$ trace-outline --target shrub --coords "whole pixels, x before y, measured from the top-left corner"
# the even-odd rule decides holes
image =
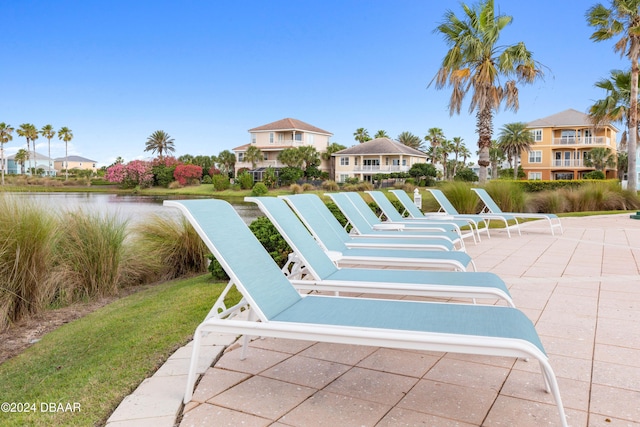
[[[460,214],[474,214],[478,212],[478,204],[479,200],[476,194],[472,192],[466,183],[458,181],[448,182],[442,186],[442,191]]]
[[[504,212],[525,212],[525,194],[521,186],[519,186],[516,182],[507,180],[492,180],[484,187],[496,203]]]
[[[48,209],[42,208],[31,202],[12,198],[4,194],[0,194],[0,249],[0,309],[0,332],[12,323],[36,313],[50,303],[56,292],[56,287],[51,274],[53,256],[58,239],[57,222]]]
[[[300,168],[290,167],[285,167],[280,170],[278,177],[280,184],[284,186],[289,185],[294,183],[303,177],[304,173]]]
[[[176,166],[167,166],[163,164],[159,164],[152,167],[152,171],[154,178],[154,185],[163,187],[168,188],[170,184],[174,181],[174,173]]]
[[[252,188],[254,184],[253,177],[250,173],[246,172],[242,172],[244,173],[239,174],[236,180],[239,182],[241,189],[246,190],[250,189]]]
[[[176,189],[181,188],[184,186],[177,181],[172,181],[168,186],[169,189]]]
[[[227,176],[220,174],[212,176],[212,181],[213,187],[215,191],[223,191],[229,189],[231,184],[229,179]]]
[[[292,193],[295,194],[299,194],[304,192],[303,187],[297,184],[291,184],[289,188]]]
[[[263,196],[267,194],[268,193],[268,189],[266,185],[261,182],[257,182],[253,187],[251,194],[253,196]]]
[[[465,168],[456,172],[454,179],[456,181],[473,182],[477,182],[479,179],[478,175],[470,169],[469,168]]]
[[[339,191],[340,187],[339,186],[335,181],[331,180],[327,180],[322,183],[322,188],[323,190],[332,192]]]
[[[603,180],[605,179],[605,175],[602,171],[596,170],[584,174],[583,178],[586,179],[599,180]]]
[[[192,185],[200,182],[200,180],[202,177],[202,167],[197,165],[189,164],[176,165],[174,173],[174,177],[182,186],[188,185]]]
[[[315,186],[309,183],[304,183],[302,186],[303,191],[311,191],[315,190]]]
[[[119,184],[120,187],[128,189],[137,187],[144,188],[150,187],[154,181],[154,176],[149,163],[138,160],[134,160],[125,165],[118,163],[109,167],[105,176],[108,181]]]
[[[202,180],[202,184],[212,184],[212,179],[210,175],[205,175]]]

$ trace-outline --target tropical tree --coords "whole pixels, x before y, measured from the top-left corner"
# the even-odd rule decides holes
[[[422,151],[423,149],[423,144],[421,138],[407,131],[405,131],[398,135],[397,140],[401,143],[409,147]]]
[[[530,151],[530,147],[534,142],[533,134],[527,129],[527,124],[523,122],[516,122],[506,124],[499,130],[498,143],[503,152],[513,158],[514,180],[518,180],[518,160],[521,152],[526,151]]]
[[[426,141],[430,143],[431,147],[438,147],[445,138],[443,131],[439,128],[430,128],[424,138],[425,140]]]
[[[457,172],[458,162],[458,160],[460,152],[464,146],[463,138],[461,137],[454,137],[451,141],[452,147],[452,151],[455,156],[454,157],[454,161],[453,176],[455,177]]]
[[[363,143],[367,141],[371,140],[367,130],[364,128],[358,128],[353,134],[356,141],[360,142],[358,143]]]
[[[65,181],[68,180],[68,144],[73,138],[73,134],[71,130],[67,127],[63,127],[58,130],[58,139],[65,141]]]
[[[56,133],[52,125],[48,124],[42,127],[40,131],[41,135],[48,140],[48,156],[49,160],[48,163],[49,167],[49,171],[46,173],[51,173],[53,166],[51,162],[51,139],[55,137]]]
[[[15,155],[14,157],[15,161],[21,165],[21,173],[24,174],[25,172],[25,164],[26,162],[29,158],[29,151],[28,151],[24,149],[19,149]]]
[[[606,168],[612,168],[616,166],[616,158],[611,149],[607,147],[597,147],[590,150],[585,157],[585,166],[592,167],[599,171],[603,171]]]
[[[171,136],[162,130],[158,130],[154,132],[147,138],[145,150],[143,151],[151,151],[153,155],[157,152],[161,161],[163,158],[163,154],[173,153],[175,151],[174,144],[174,139],[170,137]]]
[[[231,177],[235,169],[236,158],[235,154],[228,150],[223,150],[225,151],[220,152],[217,158],[217,164],[220,170],[224,173],[229,177]]]
[[[303,158],[302,160],[301,154],[298,148],[286,148],[278,154],[278,160],[289,167],[293,167],[302,169]]]
[[[498,44],[501,31],[512,22],[512,17],[505,15],[495,15],[494,0],[483,0],[472,7],[462,3],[464,16],[462,21],[451,11],[445,13],[443,23],[434,31],[441,34],[449,48],[434,79],[437,90],[451,86],[452,92],[449,104],[450,115],[459,114],[465,95],[471,90],[472,96],[468,112],[476,112],[479,154],[479,180],[481,184],[486,182],[489,163],[489,151],[493,130],[493,117],[504,101],[506,109],[517,111],[519,104],[517,84],[530,84],[543,75],[541,68],[523,42],[510,45]]]
[[[498,145],[497,141],[493,140],[490,148],[489,149],[489,156],[491,168],[491,179],[498,179],[498,172],[500,168],[500,164],[506,160],[506,156],[502,149]]]
[[[374,138],[389,138],[389,136],[385,130],[378,130],[374,136]]]
[[[30,144],[33,140],[34,144],[34,156],[35,154],[35,141],[38,137],[38,132],[36,128],[33,124],[29,123],[23,123],[16,131],[18,135],[25,138],[27,142],[27,152],[30,153]],[[32,168],[31,163],[31,154],[27,158],[29,161],[29,172]]]
[[[638,59],[640,55],[640,0],[611,0],[609,9],[600,3],[591,7],[587,12],[586,16],[588,24],[596,29],[590,37],[595,42],[607,40],[617,36],[621,36],[614,45],[614,51],[627,56],[631,63],[628,124],[629,131],[627,144],[628,156],[628,188],[637,189],[636,159],[638,119],[638,92],[639,72]]]
[[[449,178],[448,158],[449,154],[453,153],[454,146],[452,142],[448,140],[442,140],[439,147],[441,154],[442,158],[443,170],[443,175],[445,180]]]
[[[331,180],[335,180],[335,158],[333,154],[339,151],[346,149],[347,147],[337,143],[333,143],[328,146],[326,150],[320,154],[321,159],[329,162],[329,177]]]
[[[193,155],[189,154],[184,154],[178,157],[178,161],[184,164],[192,164],[194,157]]]
[[[5,167],[4,144],[5,144],[13,139],[12,133],[14,132],[14,128],[10,125],[3,122],[0,125],[0,157],[1,179],[1,184],[3,185],[5,184],[4,175],[5,171]]]
[[[617,168],[617,175],[621,178],[625,172],[628,172],[628,152],[618,151],[617,154],[617,162],[616,160]]]
[[[247,149],[244,156],[244,161],[252,164],[252,169],[256,168],[257,163],[263,161],[263,154],[261,150],[255,146],[251,144]]]

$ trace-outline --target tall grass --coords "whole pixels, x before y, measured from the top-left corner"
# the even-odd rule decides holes
[[[127,236],[127,221],[119,221],[115,215],[104,215],[79,211],[63,213],[60,222],[60,233],[59,242],[56,253],[57,267],[55,276],[60,288],[60,298],[66,302],[84,298],[117,294],[119,287],[124,284],[124,261],[125,240]]]
[[[134,227],[133,249],[144,261],[143,263],[149,267],[150,271],[154,271],[158,280],[168,280],[178,277],[206,272],[208,264],[208,250],[195,230],[190,224],[187,219],[181,216],[178,220],[167,216],[153,215],[149,220]]]
[[[496,203],[505,212],[527,212],[525,192],[514,182],[503,180],[492,180],[484,187]]]
[[[37,312],[49,304],[56,292],[56,285],[51,279],[50,272],[57,240],[57,222],[52,214],[42,209],[35,204],[24,200],[19,201],[5,194],[0,194],[0,330],[4,329],[12,323]]]
[[[441,189],[447,198],[453,205],[460,214],[474,214],[478,212],[478,207],[479,201],[476,195],[471,190],[467,183],[456,181],[451,181],[442,185]]]

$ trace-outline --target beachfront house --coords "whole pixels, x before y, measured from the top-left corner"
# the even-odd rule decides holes
[[[282,162],[278,160],[278,155],[287,148],[296,148],[304,146],[314,146],[319,153],[325,152],[330,143],[330,137],[334,134],[299,120],[291,118],[286,118],[271,123],[250,129],[250,143],[232,149],[236,156],[235,171],[236,176],[241,169],[247,169],[253,174],[255,181],[261,181],[264,171],[269,167],[273,167],[276,171],[285,166]],[[251,161],[247,161],[244,156],[250,146],[256,147],[262,154],[262,158],[254,165]],[[320,171],[329,171],[329,162],[323,160],[319,167]]]
[[[75,155],[65,157],[61,157],[54,159],[54,166],[56,170],[62,171],[66,169],[70,170],[74,169],[83,170],[90,170],[94,173],[98,172],[97,171],[97,161]]]
[[[408,172],[413,164],[427,162],[427,157],[425,153],[388,138],[377,138],[337,152],[332,155],[335,160],[335,177],[337,182],[344,182],[350,178],[356,178],[360,181],[373,181],[373,177],[377,174],[388,174],[396,172]]]
[[[597,128],[591,123],[588,115],[573,109],[569,109],[550,116],[535,120],[527,124],[527,128],[533,133],[534,142],[530,147],[530,151],[523,151],[520,155],[522,168],[528,180],[541,180],[582,179],[586,173],[596,170],[594,166],[589,164],[588,157],[591,150],[598,147],[609,149],[614,158],[617,154],[617,135],[618,129],[610,123],[604,124]],[[607,179],[617,177],[617,166],[606,166],[603,171]]]
[[[16,154],[6,156],[5,161],[5,174],[30,174],[29,170],[30,162],[33,169],[35,167],[36,175],[41,176],[56,176],[56,171],[53,165],[53,160],[46,156],[37,152],[36,151],[35,157],[31,151],[31,160],[28,159],[23,163],[16,161]]]

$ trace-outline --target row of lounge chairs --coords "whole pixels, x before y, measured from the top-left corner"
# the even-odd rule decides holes
[[[504,282],[496,274],[465,270],[474,263],[464,250],[462,235],[465,228],[474,230],[468,221],[461,223],[447,219],[421,221],[396,227],[380,223],[377,229],[359,230],[357,235],[347,233],[319,197],[309,194],[279,197],[250,197],[245,200],[255,203],[271,221],[293,250],[286,265],[281,270],[229,203],[219,199],[166,201],[164,205],[180,208],[231,279],[205,320],[196,328],[184,402],[189,403],[196,379],[200,344],[204,334],[211,332],[244,335],[243,358],[249,336],[260,336],[396,348],[535,359],[539,362],[545,388],[555,398],[561,426],[567,423],[556,378],[533,324],[515,305]],[[416,297],[451,297],[472,299],[473,304],[342,296],[345,292]],[[223,301],[231,287],[236,287],[243,297],[238,304],[228,308]],[[329,194],[332,199],[356,206],[359,199],[345,193]],[[475,304],[475,298],[503,300],[503,305]]]

